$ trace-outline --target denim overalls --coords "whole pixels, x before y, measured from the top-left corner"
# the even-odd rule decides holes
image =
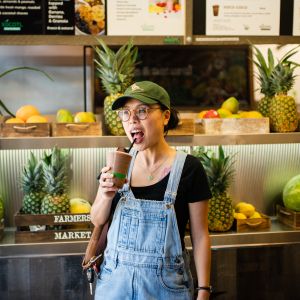
[[[122,190],[123,194],[117,206],[108,234],[108,240],[103,262],[98,277],[95,295],[96,300],[191,300],[193,287],[192,279],[188,264],[188,256],[182,250],[174,206],[177,190],[186,156],[186,154],[177,152],[171,171],[163,201],[136,199],[127,183]],[[128,175],[129,182],[137,151],[134,151],[132,160]]]

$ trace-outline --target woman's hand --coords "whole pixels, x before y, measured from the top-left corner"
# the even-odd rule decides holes
[[[98,190],[100,198],[103,200],[110,199],[112,199],[115,195],[118,189],[114,184],[112,178],[113,178],[113,174],[107,172],[112,168],[108,167],[103,167],[101,171],[101,175],[99,181],[99,190]]]

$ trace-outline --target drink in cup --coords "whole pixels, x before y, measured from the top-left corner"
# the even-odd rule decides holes
[[[115,183],[113,184],[119,188],[122,188],[125,182],[125,181],[132,156],[129,154],[125,152],[119,151],[115,151],[113,152],[108,152],[107,155],[107,161],[106,165],[111,167],[111,171],[110,171],[114,176],[112,180]]]
[[[218,16],[219,14],[219,5],[213,5],[213,14],[214,16]]]

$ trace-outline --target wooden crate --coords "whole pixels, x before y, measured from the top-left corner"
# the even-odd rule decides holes
[[[184,136],[190,135],[194,135],[195,133],[195,126],[194,119],[188,119],[182,118],[184,119],[180,119],[180,121],[177,127],[178,128],[173,129],[168,131],[168,136],[173,135],[178,135],[176,136],[182,135],[186,135]]]
[[[235,219],[235,222],[236,230],[238,233],[247,232],[260,231],[264,231],[271,228],[271,222],[270,217],[261,213],[259,214],[263,217],[259,218],[255,218],[251,219],[252,218],[244,219]]]
[[[50,130],[51,128],[50,123],[1,123],[1,136],[4,137],[45,137],[50,136]]]
[[[198,134],[260,134],[269,133],[270,131],[269,118],[221,118],[217,119],[195,119],[195,133]]]
[[[92,225],[90,221],[90,214],[41,214],[33,215],[16,213],[14,218],[17,228],[15,232],[15,243],[20,243],[52,242],[82,241],[87,241],[90,239],[92,230]],[[40,227],[38,231],[32,231],[29,229],[38,225]],[[51,229],[46,229],[50,227]]]
[[[276,208],[278,221],[282,223],[296,229],[300,229],[300,213],[284,207],[280,205],[277,205]]]
[[[91,123],[52,123],[52,136],[97,136],[102,135],[102,131],[101,124],[100,122],[95,122]]]

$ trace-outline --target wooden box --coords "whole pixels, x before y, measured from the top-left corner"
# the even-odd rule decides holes
[[[1,128],[1,136],[4,137],[27,137],[25,136],[32,137],[45,137],[50,136],[50,130],[51,128],[50,123],[2,123],[0,124]]]
[[[97,136],[102,135],[101,123],[99,122],[95,122],[91,123],[53,123],[52,126],[52,136]]]
[[[260,134],[269,133],[270,131],[269,118],[219,118],[215,119],[195,119],[195,133],[198,134]]]
[[[15,232],[15,243],[20,243],[52,242],[82,241],[87,241],[90,239],[92,231],[92,225],[90,221],[90,214],[39,214],[35,215],[29,214],[24,214],[16,213],[14,218],[17,228]]]
[[[261,213],[259,214],[263,217],[259,218],[255,218],[251,219],[252,218],[242,219],[235,219],[236,230],[238,233],[247,232],[259,231],[263,231],[267,230],[271,228],[271,222],[270,217]]]
[[[277,217],[279,221],[280,222],[291,227],[296,229],[300,229],[300,213],[284,207],[280,205],[277,205]]]
[[[178,128],[173,129],[168,131],[168,136],[172,135],[178,135],[176,136],[183,135],[185,136],[190,135],[194,135],[195,133],[195,124],[193,119],[183,118],[184,119],[180,119],[180,121],[177,127]]]

